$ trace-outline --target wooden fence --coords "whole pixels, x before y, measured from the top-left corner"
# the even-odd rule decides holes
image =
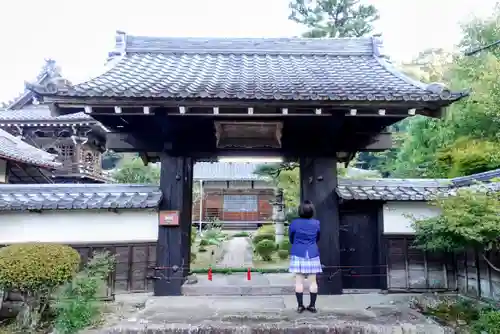
[[[472,251],[456,256],[448,254],[432,254],[413,248],[413,236],[385,236],[384,240],[387,251],[387,286],[390,291],[459,291],[470,296],[489,299],[500,300],[500,273],[490,268],[479,253]],[[95,251],[109,251],[116,256],[117,262],[115,271],[109,277],[109,285],[104,298],[109,299],[113,298],[114,294],[152,291],[154,281],[147,278],[154,273],[150,268],[154,266],[156,261],[156,242],[147,242],[145,243],[131,243],[80,245],[71,245],[78,251],[82,258],[82,263],[86,262]],[[488,258],[494,263],[500,263],[500,253],[496,252]]]
[[[457,290],[457,280],[455,260],[451,254],[432,254],[415,248],[413,245],[414,238],[411,236],[398,235],[400,236],[386,236],[385,238],[387,253],[387,286],[390,291],[427,291],[431,290],[436,291]]]

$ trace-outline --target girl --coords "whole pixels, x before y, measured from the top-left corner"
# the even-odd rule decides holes
[[[315,211],[313,204],[307,200],[298,207],[299,218],[293,220],[290,225],[289,230],[289,235],[291,246],[290,256],[291,255],[289,271],[296,274],[296,282],[295,289],[298,306],[297,310],[300,314],[305,310],[315,313],[316,311],[315,305],[317,297],[318,287],[316,278],[316,274],[322,272],[322,268],[319,255],[319,250],[317,244],[320,238],[320,221],[313,219]],[[309,280],[310,305],[306,308],[304,307],[303,300],[304,281],[307,276]]]

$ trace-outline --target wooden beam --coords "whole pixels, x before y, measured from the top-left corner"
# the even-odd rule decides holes
[[[163,143],[157,140],[153,140],[153,138],[148,138],[148,139],[139,137],[137,134],[130,133],[114,132],[110,132],[106,134],[106,147],[108,150],[112,150],[119,153],[136,152],[155,152],[153,151],[161,152],[164,148]]]
[[[66,107],[69,105],[75,105],[80,107],[84,105],[98,106],[100,107],[121,105],[123,107],[143,106],[147,105],[151,107],[155,106],[162,107],[177,107],[181,105],[185,107],[212,107],[216,106],[221,107],[278,107],[282,108],[305,107],[321,107],[328,108],[332,106],[332,101],[327,100],[321,101],[297,100],[252,100],[230,99],[212,99],[208,100],[200,98],[196,99],[172,99],[170,100],[162,98],[155,99],[145,98],[122,98],[100,97],[85,98],[69,97],[44,96],[44,102],[49,103],[62,103]],[[407,110],[409,108],[430,108],[437,109],[443,102],[431,101],[335,101],[336,107],[351,108],[366,108],[371,109],[376,108],[389,110],[395,108],[403,108]]]

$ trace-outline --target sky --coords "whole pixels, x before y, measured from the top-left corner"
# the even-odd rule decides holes
[[[107,54],[113,48],[115,31],[122,30],[129,34],[159,36],[208,37],[287,37],[300,35],[305,29],[299,25],[288,20],[288,0],[181,0],[107,0],[103,1],[89,0],[83,2],[55,0],[37,1],[31,0],[2,1],[0,11],[3,15],[0,21],[0,40],[2,44],[0,55],[0,102],[15,98],[23,89],[25,81],[33,81],[47,57],[55,59],[63,71],[63,75],[73,82],[80,82],[102,71]],[[431,47],[441,47],[451,50],[460,37],[459,23],[473,16],[484,16],[491,12],[496,0],[362,0],[376,5],[381,17],[376,26],[375,32],[383,35],[385,53],[397,61],[409,60],[422,50]]]

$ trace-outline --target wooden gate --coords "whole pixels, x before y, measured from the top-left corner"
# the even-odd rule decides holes
[[[340,211],[340,229],[339,233],[340,247],[340,262],[342,269],[342,283],[343,289],[383,289],[382,277],[385,277],[385,269],[382,264],[380,252],[381,236],[381,230],[379,229],[378,212],[377,208],[362,209],[361,205],[357,210],[351,209],[345,209]]]

